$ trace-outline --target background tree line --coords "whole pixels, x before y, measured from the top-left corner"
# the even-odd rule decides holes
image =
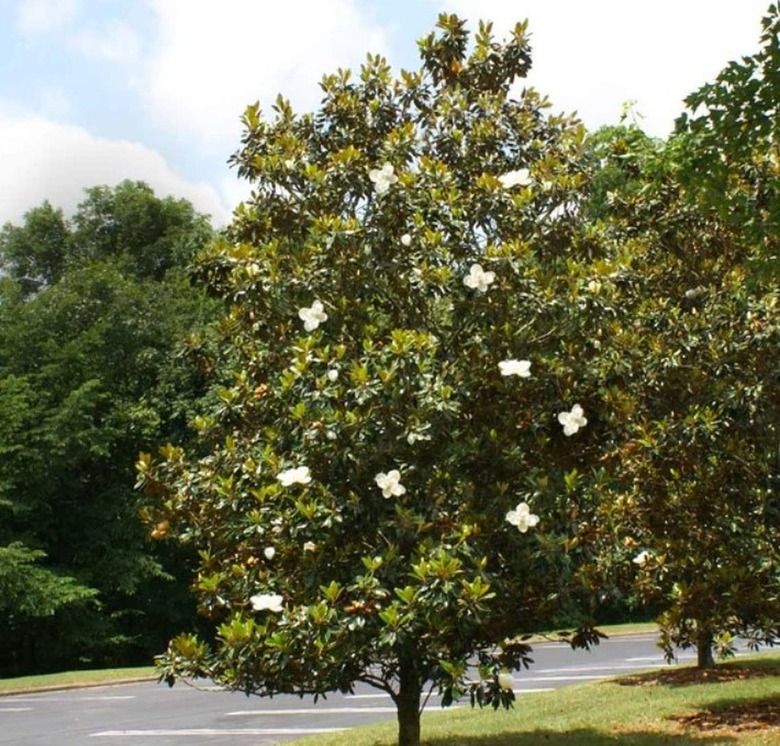
[[[114,188],[92,187],[70,220],[47,202],[27,213],[21,226],[5,225],[0,233],[0,521],[0,676],[80,666],[148,662],[174,628],[192,623],[193,605],[186,591],[185,555],[161,545],[153,546],[138,516],[138,498],[133,489],[133,463],[140,447],[187,438],[187,421],[204,388],[204,375],[182,349],[183,340],[213,316],[213,306],[189,280],[186,269],[194,254],[214,235],[207,220],[183,200],[160,199],[143,183],[125,182]]]

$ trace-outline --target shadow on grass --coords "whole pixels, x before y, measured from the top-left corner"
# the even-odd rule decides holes
[[[691,727],[704,732],[710,732],[721,729],[744,732],[746,731],[755,732],[771,728],[780,728],[780,695],[749,699],[724,699],[712,702],[698,712],[693,714],[674,718],[676,722],[686,727]]]
[[[493,733],[485,736],[464,736],[423,739],[424,746],[683,746],[687,744],[705,743],[709,746],[719,744],[724,745],[737,743],[737,739],[729,735],[719,736],[710,732],[699,737],[692,734],[682,734],[647,732],[622,732],[610,734],[590,729],[579,729],[566,732],[539,730],[524,732]]]

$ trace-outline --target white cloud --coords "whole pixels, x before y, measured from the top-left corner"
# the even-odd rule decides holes
[[[68,24],[77,16],[79,9],[79,0],[17,0],[16,7],[16,28],[18,32],[26,36],[47,33]]]
[[[469,26],[474,29],[478,19],[493,20],[501,38],[518,21],[528,18],[533,52],[533,69],[527,82],[551,97],[554,111],[577,111],[589,127],[617,122],[623,101],[636,100],[636,109],[646,117],[641,124],[648,132],[662,136],[669,133],[674,119],[683,109],[682,98],[716,76],[727,62],[757,50],[760,20],[767,6],[766,0],[741,0],[738,14],[731,0],[658,0],[646,3],[635,3],[624,0],[558,0],[526,0],[521,4],[508,3],[503,0],[441,0],[440,7],[469,19]]]
[[[140,55],[140,41],[137,34],[128,24],[118,21],[109,21],[100,26],[81,29],[71,39],[71,45],[88,58],[132,65],[137,63]]]
[[[159,47],[150,56],[141,92],[149,114],[158,125],[195,136],[200,144],[220,153],[229,154],[238,147],[241,116],[247,105],[257,100],[268,105],[280,91],[302,110],[309,110],[318,103],[320,78],[338,67],[356,67],[364,60],[366,52],[382,52],[387,46],[384,32],[358,10],[356,0],[283,0],[279,2],[248,2],[240,0],[146,0],[159,17]]]
[[[18,109],[14,110],[0,103],[0,160],[3,164],[0,174],[0,226],[7,221],[18,223],[25,212],[46,199],[69,215],[83,198],[84,188],[99,185],[114,185],[125,179],[146,181],[160,196],[172,196],[189,199],[198,210],[212,215],[216,223],[223,224],[229,220],[229,211],[220,195],[209,185],[191,182],[174,173],[159,153],[139,143],[98,138],[79,127],[57,123]]]
[[[55,85],[44,85],[38,89],[36,98],[38,109],[46,115],[55,119],[64,119],[72,112],[72,103],[70,98],[66,92],[62,87]]]

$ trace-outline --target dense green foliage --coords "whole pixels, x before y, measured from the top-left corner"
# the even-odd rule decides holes
[[[737,634],[759,643],[777,639],[780,596],[780,507],[777,492],[780,427],[780,299],[776,282],[757,280],[747,282],[749,261],[763,252],[740,227],[721,217],[717,209],[686,192],[688,160],[677,158],[691,138],[681,134],[666,143],[652,142],[634,127],[607,129],[594,137],[594,153],[603,161],[599,181],[603,202],[596,207],[614,238],[632,248],[630,271],[599,290],[619,296],[621,312],[608,326],[606,342],[620,357],[622,407],[626,416],[609,463],[612,482],[600,497],[600,508],[593,518],[593,532],[604,544],[600,571],[660,612],[664,647],[671,658],[676,647],[697,646],[701,665],[710,665],[713,640],[726,653]]]
[[[71,222],[47,204],[28,212],[21,226],[6,225],[0,233],[0,260],[5,272],[0,299],[0,591],[0,674],[56,669],[60,666],[144,660],[157,651],[172,625],[186,624],[188,604],[182,583],[167,582],[176,563],[151,549],[138,513],[132,466],[138,451],[171,437],[186,438],[186,422],[201,385],[195,372],[174,354],[178,344],[192,327],[201,323],[208,309],[201,292],[192,289],[183,269],[187,257],[211,235],[207,222],[184,201],[156,198],[146,185],[126,182],[116,188],[92,188]]]
[[[364,681],[390,692],[399,710],[399,743],[417,744],[422,684],[439,686],[445,704],[468,689],[479,703],[508,704],[497,671],[523,665],[527,651],[515,636],[559,621],[586,621],[600,605],[636,600],[660,611],[667,651],[696,644],[706,666],[717,636],[726,650],[733,633],[774,641],[778,606],[777,420],[779,415],[777,288],[761,279],[746,282],[749,262],[765,255],[766,245],[691,188],[693,170],[714,157],[701,131],[656,144],[634,127],[608,129],[587,142],[576,121],[544,115],[545,101],[530,89],[511,99],[509,87],[530,65],[524,25],[502,46],[481,26],[471,53],[462,22],[444,15],[435,34],[421,41],[422,70],[393,79],[383,59],[370,57],[356,82],[344,71],[323,79],[324,99],[317,114],[298,116],[279,98],[270,122],[251,106],[236,166],[256,186],[250,201],[238,209],[228,241],[214,243],[199,272],[231,308],[221,327],[219,402],[198,419],[206,457],[175,446],[139,461],[140,481],[157,501],[159,522],[202,550],[198,591],[201,607],[218,625],[212,644],[187,635],[173,641],[162,667],[165,678],[205,674],[230,687],[263,694],[285,691],[320,693]],[[482,680],[469,682],[466,660],[479,655]]]
[[[213,645],[189,636],[173,641],[162,672],[168,678],[204,674],[226,686],[255,693],[347,691],[356,680],[387,690],[398,707],[400,743],[418,743],[422,686],[438,686],[446,704],[467,691],[481,703],[508,704],[513,695],[502,687],[501,668],[521,668],[528,650],[516,636],[551,624],[585,623],[576,644],[590,641],[587,625],[599,602],[599,589],[580,583],[575,570],[590,547],[576,535],[585,508],[574,501],[582,475],[605,454],[610,432],[622,424],[601,374],[612,352],[602,345],[602,328],[615,308],[597,297],[596,285],[631,260],[616,242],[585,219],[584,128],[574,120],[545,114],[545,100],[529,88],[513,100],[508,89],[530,66],[524,25],[502,46],[481,26],[470,54],[463,21],[443,16],[437,33],[421,42],[422,69],[393,79],[384,59],[370,57],[357,81],[344,71],[323,79],[323,102],[315,115],[296,116],[281,98],[269,123],[254,105],[246,112],[244,142],[234,161],[254,186],[253,198],[239,209],[228,240],[217,241],[202,260],[200,273],[231,308],[221,327],[219,400],[197,420],[208,455],[198,458],[184,447],[165,447],[161,459],[141,458],[139,475],[173,534],[202,550],[197,588],[201,609],[219,625]],[[473,680],[467,661],[480,657],[482,679]]]
[[[713,82],[705,84],[686,99],[688,110],[677,121],[677,134],[685,136],[675,138],[676,156],[685,166],[679,176],[689,188],[689,194],[701,204],[714,208],[721,218],[741,234],[755,249],[750,259],[752,274],[777,282],[780,277],[780,140],[780,5],[772,3],[762,21],[761,47],[758,53],[730,62]]]

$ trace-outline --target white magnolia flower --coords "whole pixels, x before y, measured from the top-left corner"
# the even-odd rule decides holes
[[[509,691],[513,690],[514,682],[513,678],[511,674],[507,672],[500,672],[498,675],[498,683],[501,689]]]
[[[519,360],[512,359],[499,362],[500,373],[504,376],[509,376],[516,375],[522,378],[526,378],[530,377],[530,370],[531,362],[527,360]]]
[[[408,247],[411,245],[412,241],[410,234],[406,233],[401,236],[400,241],[403,246]]]
[[[509,189],[515,186],[528,186],[533,182],[528,169],[522,168],[522,169],[511,171],[501,175],[498,178],[501,184],[505,189]]]
[[[283,596],[276,594],[258,594],[250,598],[250,601],[255,611],[262,611],[266,610],[274,612],[282,612],[283,608],[282,606]]]
[[[329,369],[327,372],[327,377],[329,381],[334,382],[338,379],[339,373],[338,369],[333,368],[335,369]]]
[[[369,178],[374,183],[376,193],[381,195],[385,193],[389,190],[390,186],[394,184],[398,181],[398,177],[394,173],[394,168],[390,163],[386,162],[380,169],[374,169],[369,172]]]
[[[570,412],[562,412],[558,414],[558,422],[562,425],[566,436],[570,436],[576,433],[581,428],[587,424],[587,418],[585,418],[583,409],[579,404],[575,404],[572,408]]]
[[[381,490],[384,498],[388,498],[392,496],[398,496],[402,495],[406,492],[406,488],[400,483],[401,476],[399,470],[392,470],[387,473],[378,473],[375,477],[375,481],[377,485]]]
[[[491,271],[484,271],[480,264],[476,263],[471,266],[469,273],[463,280],[464,284],[468,287],[483,293],[487,291],[488,287],[495,279],[495,273]]]
[[[277,479],[281,482],[283,486],[290,486],[295,483],[304,484],[311,482],[311,477],[309,468],[304,466],[297,467],[285,470],[277,474]]]
[[[304,543],[303,547],[303,551],[306,552],[315,552],[317,548],[317,546],[314,542],[310,541],[308,541]]]
[[[525,533],[528,529],[536,526],[539,521],[539,517],[531,513],[528,504],[523,501],[518,504],[514,510],[511,510],[506,513],[506,519],[511,525],[516,526],[521,533]]]
[[[644,568],[647,564],[650,559],[651,555],[647,550],[643,550],[633,558],[632,562],[637,565]]]
[[[304,321],[304,327],[306,331],[313,331],[317,329],[320,324],[327,320],[328,316],[324,311],[324,307],[321,301],[315,300],[311,307],[299,309],[298,314],[300,319]]]
[[[274,547],[270,546],[264,549],[263,553],[266,559],[270,561],[271,560],[272,560],[275,555],[276,551]]]

